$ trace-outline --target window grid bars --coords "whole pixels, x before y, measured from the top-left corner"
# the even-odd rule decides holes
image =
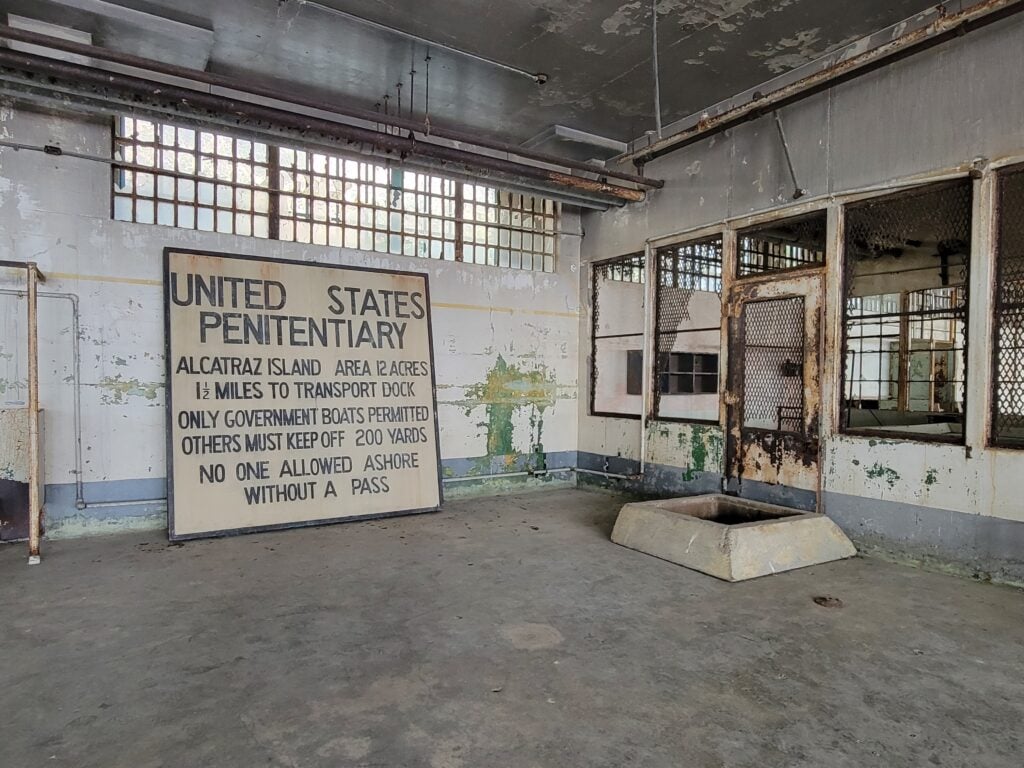
[[[556,265],[559,205],[547,199],[326,154],[246,140],[206,130],[125,117],[115,120],[112,203],[114,219],[307,243],[553,273]]]
[[[593,264],[591,268],[591,333],[590,366],[589,409],[591,415],[639,419],[639,414],[615,413],[598,410],[596,406],[597,387],[600,370],[598,363],[599,341],[604,339],[627,338],[638,338],[642,343],[643,333],[629,333],[599,334],[601,305],[601,287],[603,282],[619,282],[644,284],[645,258],[643,253],[636,253]],[[646,354],[641,350],[641,361]]]
[[[993,353],[991,391],[991,444],[1001,447],[1024,448],[1024,211],[1024,166],[1017,166],[1000,172],[997,177],[996,205],[998,214],[995,249],[996,285],[994,293]]]
[[[823,210],[803,216],[777,221],[740,232],[738,237],[737,278],[824,264],[827,220],[827,212]]]
[[[680,329],[679,324],[690,319],[689,307],[690,299],[695,292],[717,293],[720,298],[722,287],[722,237],[716,237],[660,248],[657,252],[657,277],[655,303],[655,341],[654,380],[659,383],[654,392],[654,414],[656,418],[680,421],[685,419],[664,416],[661,411],[663,394],[672,394],[667,386],[672,382],[673,351],[679,337],[707,332],[708,328]],[[717,367],[714,379],[714,392],[718,390]]]
[[[842,425],[845,431],[877,432],[921,440],[961,441],[967,393],[968,282],[970,262],[972,187],[970,179],[932,185],[852,204],[845,208],[844,269],[845,297],[843,323]],[[940,282],[940,286],[910,288],[928,280]],[[951,424],[949,432],[935,431],[934,424]],[[896,292],[874,293],[882,286],[895,286]],[[888,412],[896,412],[895,421],[884,415]],[[908,286],[899,292],[900,282]]]

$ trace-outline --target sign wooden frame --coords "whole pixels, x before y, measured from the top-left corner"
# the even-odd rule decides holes
[[[390,517],[438,511],[443,503],[443,491],[440,437],[437,409],[436,378],[429,282],[427,273],[292,260],[185,248],[168,247],[163,250],[163,272],[166,390],[166,420],[168,531],[170,540],[175,541],[295,528]],[[392,275],[422,279],[430,373],[429,377],[436,465],[437,471],[437,505],[312,519],[300,519],[272,524],[218,528],[211,526],[211,530],[179,532],[176,528],[175,470],[174,461],[176,442],[180,431],[175,418],[176,413],[174,392],[175,362],[172,352],[172,323],[171,266],[172,254],[207,257],[232,261],[258,262],[285,265],[290,268],[309,268]]]

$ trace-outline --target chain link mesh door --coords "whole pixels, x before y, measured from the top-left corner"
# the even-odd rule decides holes
[[[804,422],[803,368],[805,349],[804,316],[804,300],[802,296],[758,301],[745,304],[743,310],[744,369],[743,374],[743,427],[748,428],[802,433]]]

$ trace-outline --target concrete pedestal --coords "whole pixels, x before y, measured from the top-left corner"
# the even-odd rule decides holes
[[[738,581],[850,557],[856,554],[854,546],[838,526],[826,516],[717,494],[625,504],[620,512],[612,534],[612,542],[729,581]]]

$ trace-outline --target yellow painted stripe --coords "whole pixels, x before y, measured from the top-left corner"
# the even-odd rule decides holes
[[[162,281],[140,278],[134,278],[118,276],[88,275],[84,274],[53,272],[45,272],[47,278],[101,282],[140,285],[162,286]]]
[[[571,318],[579,318],[579,312],[567,312],[508,307],[477,305],[457,303],[433,302],[431,307],[445,309],[476,311],[503,312],[514,314],[523,314]],[[139,285],[162,286],[162,281],[140,278],[55,272],[46,272],[48,278]]]
[[[576,318],[579,316],[577,312],[566,312],[507,307],[477,305],[439,302],[432,302],[432,307],[436,308],[466,310],[502,312],[517,314],[530,314],[534,315]]]

